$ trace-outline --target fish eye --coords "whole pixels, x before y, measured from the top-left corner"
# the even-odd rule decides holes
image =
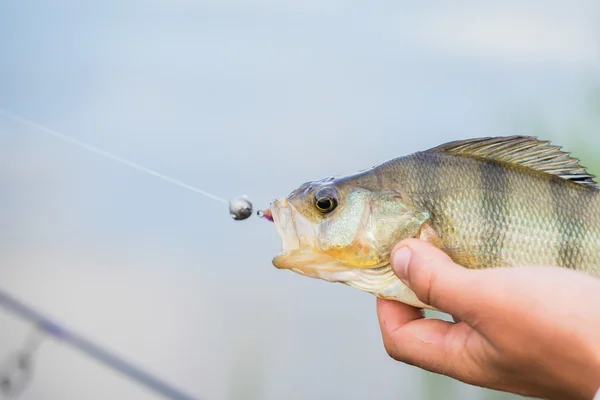
[[[333,211],[337,207],[338,203],[336,197],[331,193],[317,193],[315,197],[315,206],[319,212],[324,213],[329,213]]]

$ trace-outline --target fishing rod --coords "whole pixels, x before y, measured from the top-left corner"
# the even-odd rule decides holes
[[[50,336],[79,350],[85,354],[115,370],[116,370],[153,391],[169,399],[176,400],[198,400],[155,376],[135,366],[91,341],[83,336],[70,330],[12,296],[0,288],[0,306],[15,315],[34,324],[38,330]],[[9,386],[10,382],[1,377],[3,385]],[[19,364],[23,369],[28,365]],[[23,361],[27,363],[28,359]]]

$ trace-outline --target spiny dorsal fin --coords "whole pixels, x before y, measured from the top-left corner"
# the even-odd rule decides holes
[[[559,146],[550,145],[550,141],[540,140],[536,137],[520,136],[510,136],[506,137],[489,137],[472,139],[450,142],[428,150],[430,152],[441,152],[458,156],[469,157],[475,157],[509,163],[548,173],[583,185],[596,186],[595,176],[588,173],[585,167],[580,165],[580,160],[572,157]]]

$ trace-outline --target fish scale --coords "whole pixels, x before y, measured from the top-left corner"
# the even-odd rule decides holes
[[[442,240],[445,248],[452,257],[453,252],[466,253],[469,257],[456,256],[467,268],[486,268],[519,265],[554,265],[598,273],[600,258],[599,213],[600,207],[597,187],[587,187],[547,174],[516,166],[494,163],[486,159],[459,157],[449,154],[440,155],[427,152],[397,160],[397,168],[406,177],[403,181],[404,188],[415,205],[431,211],[431,224]],[[439,176],[439,169],[454,171],[454,180],[425,180],[425,186],[419,180],[420,175]],[[476,187],[477,180],[488,183]],[[436,162],[426,163],[430,156]],[[421,170],[424,164],[428,166],[426,170]],[[414,157],[422,158],[415,162]]]

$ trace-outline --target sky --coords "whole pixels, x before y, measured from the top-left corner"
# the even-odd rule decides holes
[[[590,152],[597,134],[589,118],[589,90],[600,83],[600,7],[595,1],[409,1],[353,2],[333,0],[279,1],[204,0],[106,1],[101,2],[4,0],[0,5],[0,109],[4,109],[225,198],[247,194],[259,210],[307,180],[361,170],[388,159],[457,139],[484,136],[541,133],[559,144]],[[382,347],[372,296],[340,285],[309,279],[273,267],[270,260],[281,248],[274,227],[264,220],[233,221],[224,205],[57,140],[41,132],[0,116],[0,237],[0,287],[200,399],[409,398],[428,398],[440,393],[455,399],[511,398],[464,385],[391,361]],[[158,397],[60,343],[48,339],[37,354],[35,379],[21,399],[153,399]],[[30,326],[0,311],[0,361],[18,347]]]

